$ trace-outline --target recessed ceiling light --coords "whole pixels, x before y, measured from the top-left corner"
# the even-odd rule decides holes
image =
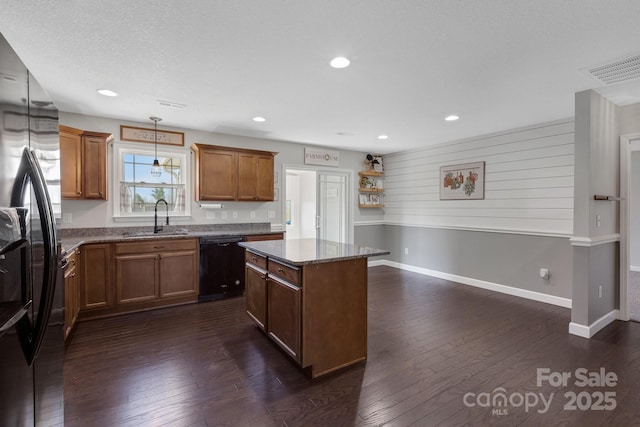
[[[253,118],[253,121],[258,122],[265,122],[266,120],[266,118],[259,116],[257,116]]]
[[[449,121],[454,121],[459,119],[459,116],[455,115],[450,115],[444,118],[446,119],[444,120]]]
[[[102,95],[112,97],[118,96],[118,93],[108,89],[101,89],[97,90],[97,92]]]
[[[390,136],[386,135],[382,134],[384,135],[380,135],[379,134],[378,139],[383,140],[385,140],[389,138],[389,137]]]
[[[337,68],[339,69],[348,67],[350,64],[350,60],[344,57],[337,57],[333,59],[332,59],[330,63],[330,64],[333,68]]]

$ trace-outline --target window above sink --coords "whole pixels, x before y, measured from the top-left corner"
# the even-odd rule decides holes
[[[191,215],[191,209],[189,179],[189,158],[185,151],[172,150],[166,149],[157,151],[157,155],[160,165],[160,176],[153,176],[151,172],[153,162],[155,158],[154,149],[140,144],[114,144],[114,179],[113,186],[115,195],[113,204],[114,208],[114,219],[120,218],[124,219],[147,218],[154,216],[154,207],[159,199],[167,200],[169,217],[183,217]],[[165,209],[163,204],[160,214],[164,217]]]

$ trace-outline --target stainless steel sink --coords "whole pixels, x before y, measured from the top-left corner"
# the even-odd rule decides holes
[[[123,233],[123,237],[138,237],[171,236],[176,236],[189,235],[188,230],[182,229],[175,229],[171,230],[163,230],[156,233],[152,231],[147,231],[131,232]]]

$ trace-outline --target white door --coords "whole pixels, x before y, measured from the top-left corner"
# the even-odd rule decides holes
[[[285,219],[286,233],[285,238],[289,239],[306,238],[315,238],[343,243],[350,243],[353,238],[353,226],[351,222],[352,212],[349,190],[352,172],[347,171],[317,170],[298,167],[285,168],[286,183],[285,194]]]
[[[348,183],[349,181],[347,173],[318,171],[317,176],[317,190],[316,188],[317,199],[316,238],[324,240],[328,240],[343,243],[348,243],[349,235]]]

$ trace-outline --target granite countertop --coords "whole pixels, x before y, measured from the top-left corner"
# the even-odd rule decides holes
[[[78,248],[81,244],[92,243],[121,242],[155,239],[176,239],[210,237],[228,237],[280,233],[284,231],[271,230],[269,223],[251,224],[230,224],[222,227],[210,226],[189,226],[185,227],[173,226],[164,226],[164,230],[156,234],[153,233],[153,227],[121,227],[86,229],[61,229],[61,245],[63,254]]]
[[[287,240],[280,240],[249,242],[243,242],[237,243],[241,246],[262,255],[280,260],[286,263],[297,266],[353,259],[365,258],[374,256],[390,254],[390,251],[363,246],[347,244],[324,240],[316,239],[289,239]]]

